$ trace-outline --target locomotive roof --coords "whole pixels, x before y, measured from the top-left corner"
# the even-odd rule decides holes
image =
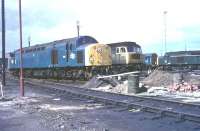
[[[183,55],[200,55],[200,50],[195,50],[193,51],[183,51],[169,52],[165,53],[165,56],[170,56]]]
[[[45,47],[50,45],[59,44],[63,43],[63,42],[78,41],[85,38],[90,38],[94,40],[95,42],[99,42],[97,40],[90,36],[79,36],[79,39],[77,39],[77,37],[70,38],[58,40],[50,42],[39,44],[34,45],[29,47],[24,47],[23,50],[30,49],[32,49],[40,47]],[[18,50],[14,51],[16,52],[20,50],[19,48]],[[80,44],[76,45],[79,46],[80,46]]]
[[[135,42],[125,41],[123,42],[109,43],[108,44],[108,45],[113,46],[130,46],[131,45],[135,47],[141,48],[142,47]]]

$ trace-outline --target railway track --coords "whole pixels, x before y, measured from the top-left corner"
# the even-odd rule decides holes
[[[45,88],[52,89],[60,93],[65,93],[69,95],[74,95],[81,98],[85,98],[94,100],[98,102],[102,102],[106,104],[112,104],[114,105],[127,107],[127,109],[135,109],[146,112],[155,113],[155,117],[163,117],[167,116],[168,117],[172,117],[176,118],[181,121],[183,120],[187,120],[200,123],[200,105],[196,104],[187,103],[175,101],[161,99],[145,97],[137,96],[132,96],[126,95],[107,92],[98,91],[85,88],[81,88],[76,86],[70,86],[65,84],[50,82],[44,81],[46,82],[34,82],[30,80],[25,80],[25,83],[29,85],[34,86]]]
[[[159,65],[156,67],[160,70],[167,71],[189,71],[196,70],[200,70],[200,64],[167,64],[165,65]]]

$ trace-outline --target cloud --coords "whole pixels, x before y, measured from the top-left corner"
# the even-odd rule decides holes
[[[46,0],[41,1],[41,2],[37,0],[36,1],[32,0],[25,0],[27,1],[22,1],[22,16],[23,26],[26,27],[26,26],[33,27],[38,27],[47,28],[53,27],[58,24],[62,22],[64,20],[66,20],[65,16],[69,16],[68,17],[69,20],[73,18],[75,14],[72,11],[68,10],[62,11],[62,8],[60,8],[56,5],[55,0],[53,3]],[[18,29],[19,23],[19,15],[18,4],[15,0],[14,2],[7,1],[5,2],[6,10],[5,8],[6,20],[6,24],[7,30],[14,30]],[[51,4],[46,4],[49,3]]]
[[[6,26],[6,30],[13,30],[17,29],[17,25],[16,21],[18,18],[17,14],[15,10],[9,8],[5,8],[5,16]],[[2,24],[2,20],[1,18],[0,25]],[[2,26],[0,26],[0,30],[2,30]],[[1,10],[0,13],[2,13]],[[1,5],[0,7],[1,9]]]
[[[80,34],[83,35],[90,35],[96,38],[100,42],[105,43],[123,41],[135,41],[143,47],[144,52],[160,52],[163,50],[164,28],[163,11],[167,10],[167,46],[169,50],[174,50],[174,45],[181,45],[176,47],[176,51],[182,49],[182,43],[185,41],[190,41],[190,47],[193,48],[193,46],[199,48],[196,44],[200,41],[198,37],[200,27],[198,26],[200,22],[199,6],[200,2],[197,0],[186,1],[188,0],[153,0],[149,1],[145,0],[104,0],[34,0],[22,0],[23,26],[23,37],[24,45],[26,45],[28,36],[31,36],[32,44],[44,43],[49,41],[76,36],[76,21],[79,20],[81,25]],[[12,51],[13,49],[18,47],[18,6],[18,1],[6,0],[6,25],[8,33],[7,34],[7,50]]]

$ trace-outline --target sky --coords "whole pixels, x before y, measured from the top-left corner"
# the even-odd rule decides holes
[[[193,50],[200,50],[200,7],[199,9],[200,1],[198,0],[22,0],[22,10],[23,32],[23,47],[28,46],[28,37],[31,36],[31,45],[40,44],[56,40],[73,37],[77,36],[76,22],[80,20],[80,35],[89,35],[94,37],[101,43],[107,43],[125,41],[133,41],[140,44],[144,53],[150,53],[155,52],[161,55],[165,52],[164,45],[164,16],[163,12],[167,10],[166,19],[166,51]],[[19,48],[18,0],[5,0],[6,11],[6,52],[14,51]]]

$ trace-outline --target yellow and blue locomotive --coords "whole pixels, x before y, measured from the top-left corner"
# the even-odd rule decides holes
[[[25,76],[30,77],[39,77],[44,78],[42,77],[70,78],[74,79],[75,78],[81,78],[79,77],[86,78],[91,77],[92,73],[96,72],[101,73],[107,70],[108,66],[112,65],[111,54],[110,54],[111,50],[109,46],[103,44],[99,44],[97,40],[90,36],[81,36],[79,37],[59,40],[51,42],[44,44],[27,47],[23,48],[22,55],[23,53],[23,67],[25,72]],[[9,70],[16,75],[19,73],[20,61],[20,49],[10,53],[9,62]]]

